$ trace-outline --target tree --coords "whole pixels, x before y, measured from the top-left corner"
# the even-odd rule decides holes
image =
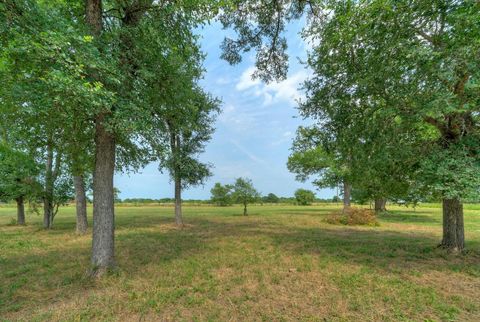
[[[120,195],[121,191],[118,188],[114,187],[114,202],[117,203],[121,203],[122,201],[120,197]]]
[[[310,205],[314,202],[315,198],[315,196],[314,192],[311,191],[306,189],[297,189],[295,192],[295,198],[298,205]]]
[[[203,71],[202,67],[203,57],[196,38],[191,30],[190,22],[180,19],[176,22],[179,29],[174,31],[179,34],[166,36],[162,20],[147,21],[139,27],[146,30],[139,35],[146,39],[136,39],[136,42],[154,44],[137,49],[137,56],[143,63],[138,63],[137,68],[144,73],[142,87],[138,90],[145,94],[142,99],[153,117],[152,126],[143,134],[153,149],[155,159],[159,160],[159,170],[167,169],[174,184],[175,206],[175,220],[177,225],[183,225],[181,201],[181,194],[183,189],[201,184],[211,175],[210,169],[211,165],[200,161],[198,157],[202,153],[214,130],[213,126],[216,115],[219,111],[219,101],[208,94],[198,85],[198,80],[202,77]],[[159,62],[152,65],[152,61]]]
[[[13,150],[5,144],[0,144],[0,200],[6,201],[15,200],[17,205],[17,225],[25,225],[25,217],[24,202],[30,198],[34,198],[38,191],[39,185],[36,180],[39,170],[39,168],[34,159],[24,152]]]
[[[205,179],[211,176],[210,165],[201,162],[194,157],[204,150],[204,144],[209,141],[212,133],[213,116],[211,114],[217,108],[213,101],[209,104],[196,106],[196,110],[192,110],[189,114],[193,119],[185,124],[178,122],[167,123],[169,128],[168,133],[170,137],[170,153],[165,161],[175,185],[175,219],[177,225],[183,225],[181,205],[181,190],[190,186],[194,186],[203,183]],[[177,127],[172,125],[177,123]]]
[[[292,147],[292,153],[289,157],[287,164],[288,169],[292,172],[296,174],[296,179],[303,182],[312,175],[317,177],[313,183],[320,188],[329,187],[331,188],[343,184],[343,200],[344,210],[350,207],[350,199],[352,178],[351,171],[351,149],[342,145],[338,135],[328,135],[324,129],[314,126],[310,127],[300,127],[297,131],[297,135]]]
[[[2,29],[2,55],[6,72],[1,74],[5,79],[6,90],[9,94],[2,97],[2,114],[15,124],[7,130],[9,135],[14,143],[36,158],[38,162],[44,164],[44,172],[41,176],[44,186],[44,226],[49,229],[52,224],[55,198],[52,194],[55,190],[56,180],[61,177],[56,170],[71,171],[74,176],[82,175],[76,165],[84,163],[82,158],[73,163],[73,159],[83,155],[86,150],[83,138],[88,137],[92,142],[90,134],[93,125],[91,112],[104,103],[109,94],[100,83],[91,82],[84,76],[94,65],[99,75],[106,69],[107,62],[99,62],[98,53],[90,38],[86,37],[81,18],[80,1],[73,1],[68,4],[56,1],[41,2],[25,0],[26,1],[6,1],[0,9],[0,14],[5,20],[6,29]]]
[[[310,103],[305,106],[304,112],[314,117],[327,114],[346,117],[351,116],[351,121],[344,123],[352,135],[361,138],[360,144],[351,144],[366,151],[368,141],[379,134],[397,138],[399,144],[395,145],[389,140],[380,158],[372,154],[373,162],[368,162],[368,153],[361,153],[361,166],[364,170],[367,164],[372,168],[388,169],[401,178],[400,182],[407,183],[409,190],[423,196],[431,195],[443,199],[443,235],[441,246],[449,250],[458,251],[464,249],[464,234],[462,200],[478,192],[480,184],[478,143],[479,139],[478,111],[479,101],[479,61],[480,45],[476,40],[480,34],[478,3],[470,1],[459,2],[445,1],[436,2],[420,1],[413,4],[395,1],[372,1],[365,4],[350,2],[330,3],[330,13],[322,24],[312,24],[305,34],[317,37],[319,41],[309,58],[309,65],[313,67],[315,75],[306,85]],[[407,196],[411,194],[400,188],[401,192]],[[386,197],[381,194],[374,199]]]
[[[233,187],[233,191],[232,196],[235,201],[239,203],[243,204],[244,208],[243,215],[247,217],[247,204],[255,202],[260,198],[259,192],[254,188],[251,180],[246,178],[237,178]]]
[[[262,197],[262,201],[266,203],[278,203],[279,201],[279,197],[272,193],[270,193],[266,196]]]
[[[44,140],[51,137],[63,139],[55,143],[54,156],[64,152],[63,145],[76,143],[65,139],[78,118],[89,121],[94,145],[92,157],[94,207],[93,212],[92,275],[99,275],[115,265],[114,256],[114,203],[113,180],[115,170],[127,167],[137,168],[149,160],[151,149],[144,136],[145,132],[153,128],[150,106],[145,104],[142,90],[148,78],[147,64],[160,64],[159,60],[144,61],[140,53],[146,47],[153,49],[160,43],[172,44],[166,54],[181,50],[183,44],[178,45],[171,39],[184,40],[183,22],[188,22],[188,29],[192,30],[220,14],[226,18],[221,20],[227,24],[228,17],[242,17],[233,24],[248,21],[242,2],[201,0],[185,2],[143,0],[119,1],[86,0],[83,9],[81,1],[35,1],[31,0],[17,1],[7,0],[0,8],[2,22],[6,21],[0,41],[9,45],[12,54],[20,53],[29,59],[18,60],[14,57],[7,57],[18,72],[15,76],[22,79],[23,91],[4,91],[14,93],[21,93],[23,97],[15,102],[14,106],[27,113],[32,121],[44,131],[41,136]],[[275,14],[280,8],[274,3],[258,7],[249,2],[247,10],[254,14],[255,18],[269,17],[268,13],[273,13],[272,19],[261,21],[262,36],[276,35],[281,29],[283,16]],[[284,61],[285,55],[273,55],[262,47],[258,39],[248,39],[259,50],[258,61],[260,66],[267,67],[268,57],[277,61]],[[152,29],[159,38],[144,43],[145,26],[161,27]],[[236,51],[242,51],[248,42],[239,47],[224,46],[225,56],[234,57]],[[284,42],[275,40],[270,43],[273,49],[285,51]],[[277,33],[262,29],[278,25]],[[58,133],[58,124],[65,124],[66,131]],[[11,79],[6,83],[16,87],[16,79]],[[80,111],[74,119],[72,107]],[[257,16],[257,8],[262,9],[262,14]],[[165,52],[159,51],[157,59]],[[34,144],[35,148],[46,145]],[[70,157],[68,152],[64,164]],[[170,88],[167,83],[163,90]]]
[[[232,204],[232,194],[233,186],[229,185],[221,185],[223,184],[217,182],[211,190],[210,189],[211,195],[211,202],[219,206],[228,206]]]

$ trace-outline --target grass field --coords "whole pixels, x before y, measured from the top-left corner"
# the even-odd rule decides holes
[[[147,321],[170,320],[203,321],[480,321],[480,206],[468,206],[465,212],[467,253],[454,256],[436,248],[441,236],[441,210],[439,205],[424,206],[416,209],[395,208],[380,217],[380,227],[351,227],[330,225],[324,222],[325,215],[339,207],[335,205],[305,206],[252,206],[248,217],[241,216],[241,207],[185,207],[186,228],[178,229],[173,224],[173,209],[168,207],[117,207],[116,256],[119,268],[115,273],[95,282],[85,277],[89,262],[91,236],[78,237],[74,233],[74,207],[62,208],[51,231],[42,231],[40,215],[28,215],[26,228],[9,225],[16,214],[14,208],[0,208],[0,320],[61,321]]]

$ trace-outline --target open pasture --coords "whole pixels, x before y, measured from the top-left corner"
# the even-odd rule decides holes
[[[480,321],[480,206],[466,204],[465,217],[467,252],[455,256],[436,248],[441,236],[441,208],[437,205],[426,205],[418,208],[390,207],[389,212],[380,216],[380,227],[352,227],[331,225],[323,222],[327,213],[339,209],[340,205],[328,204],[304,207],[285,205],[251,207],[249,216],[243,216],[241,207],[184,206],[185,228],[175,227],[172,208],[155,206],[133,207],[117,207],[116,212],[116,249],[118,270],[96,282],[84,276],[90,261],[91,234],[79,237],[74,234],[75,220],[74,207],[61,208],[52,231],[42,230],[41,216],[27,214],[27,227],[9,225],[15,214],[15,208],[0,208],[0,320],[69,321],[97,320],[106,321],[151,321],[158,320],[239,321],[270,320],[285,321],[374,321]]]

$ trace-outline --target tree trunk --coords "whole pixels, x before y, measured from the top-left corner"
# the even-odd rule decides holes
[[[25,225],[25,215],[24,204],[24,200],[23,196],[19,196],[21,197],[16,198],[17,208],[17,224],[20,225]]]
[[[175,184],[175,220],[177,225],[181,226],[183,225],[182,210],[181,189],[181,179],[177,176],[176,175]]]
[[[244,209],[243,214],[245,216],[249,215],[247,213],[247,204],[245,201],[244,205]]]
[[[91,261],[93,268],[92,275],[101,275],[107,270],[115,266],[114,257],[114,189],[113,182],[115,162],[115,137],[105,128],[105,115],[101,114],[96,117],[95,140],[95,165],[93,183],[93,225],[92,256]]]
[[[92,248],[92,276],[99,276],[115,265],[114,258],[114,198],[113,181],[115,161],[115,139],[113,134],[109,132],[105,126],[105,119],[107,112],[100,112],[95,118],[95,163],[93,183],[93,225]],[[93,35],[97,37],[102,33],[102,0],[86,0],[86,21]],[[95,74],[91,76],[95,79]]]
[[[182,226],[183,224],[182,212],[181,203],[182,203],[181,196],[181,181],[180,172],[178,168],[178,163],[177,159],[179,156],[181,144],[180,135],[175,133],[170,126],[170,144],[172,155],[174,159],[174,166],[173,173],[175,180],[174,179],[175,188],[174,186],[175,192],[175,220],[177,225]]]
[[[53,210],[53,195],[54,191],[53,172],[53,155],[54,157],[53,147],[50,142],[47,146],[47,157],[45,173],[45,183],[43,200],[44,212],[44,216],[43,225],[46,230],[52,228]]]
[[[343,183],[343,211],[344,211],[350,208],[351,204],[351,185],[345,181]]]
[[[85,15],[87,25],[90,27],[91,33],[95,36],[99,36],[103,28],[102,21],[102,0],[86,0],[85,2],[86,8],[85,6],[85,11],[86,17]]]
[[[385,212],[386,210],[386,204],[387,200],[384,198],[379,198],[375,199],[375,212]]]
[[[75,192],[76,210],[76,233],[82,235],[86,233],[88,228],[87,213],[87,207],[85,189],[84,179],[82,175],[78,175],[73,177],[74,181]]]
[[[463,209],[463,205],[459,198],[448,199],[444,198],[443,201],[443,238],[441,244],[442,247],[455,252],[464,250],[464,228]]]

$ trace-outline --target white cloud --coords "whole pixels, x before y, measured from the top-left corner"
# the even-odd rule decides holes
[[[231,83],[231,80],[227,78],[223,77],[218,77],[215,82],[217,83],[215,84],[222,85],[227,85]]]
[[[255,114],[247,112],[237,108],[230,104],[223,109],[218,119],[221,122],[230,128],[235,130],[239,132],[243,132],[247,131],[253,127],[254,127],[257,121],[257,118]]]
[[[247,68],[242,74],[239,81],[236,86],[236,90],[243,91],[252,87],[260,85],[261,81],[258,79],[252,79],[252,75],[255,70],[255,67],[251,67]]]
[[[263,105],[267,106],[273,104],[273,103],[284,102],[288,103],[292,105],[296,105],[296,101],[305,95],[298,89],[308,76],[307,70],[302,69],[289,76],[286,80],[279,82],[273,82],[269,84],[265,84],[258,79],[252,79],[252,75],[255,69],[252,65],[243,72],[236,86],[237,90],[242,92],[245,91],[257,97],[263,97]]]

